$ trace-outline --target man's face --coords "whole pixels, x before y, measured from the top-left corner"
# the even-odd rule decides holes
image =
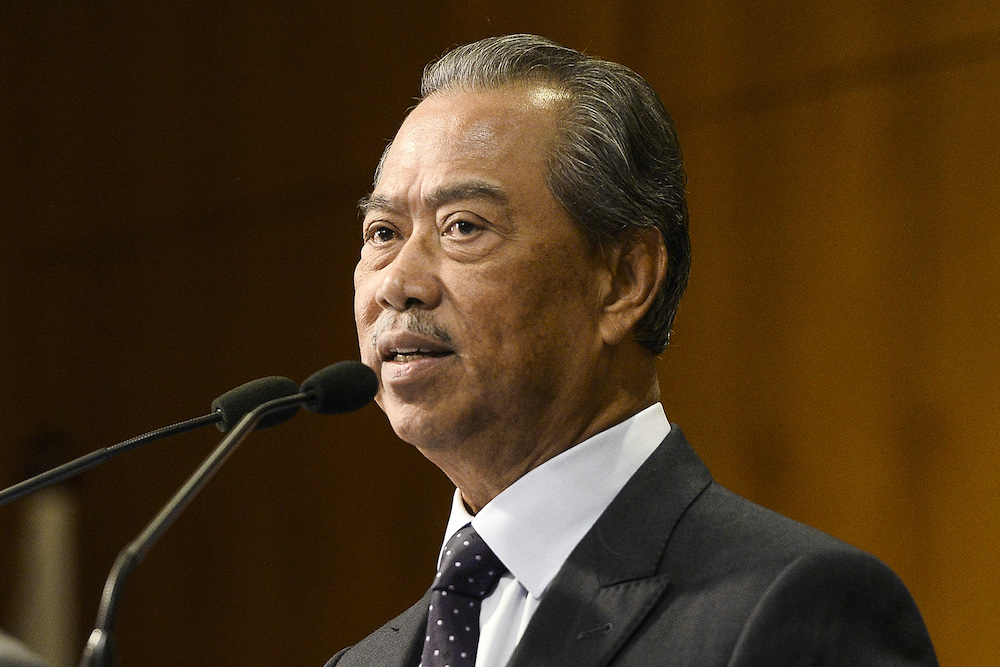
[[[511,442],[524,442],[526,447],[560,429],[573,430],[573,420],[585,407],[597,379],[594,360],[601,346],[598,326],[600,263],[575,224],[546,187],[546,155],[555,132],[560,94],[548,87],[510,87],[490,92],[452,92],[437,94],[422,102],[406,119],[387,154],[363,221],[364,246],[355,273],[355,310],[362,360],[378,373],[381,385],[376,399],[399,436],[433,458],[433,451],[478,443],[501,449]],[[498,460],[513,453],[497,451]]]

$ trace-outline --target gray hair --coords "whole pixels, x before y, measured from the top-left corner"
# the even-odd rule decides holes
[[[544,83],[569,93],[570,100],[562,116],[549,158],[547,183],[554,196],[596,246],[620,243],[639,230],[656,227],[663,237],[668,255],[667,278],[649,310],[637,324],[635,338],[656,355],[666,348],[677,307],[688,280],[691,261],[684,173],[680,148],[674,124],[658,95],[646,81],[625,66],[585,55],[541,37],[523,34],[489,38],[456,48],[425,68],[421,84],[421,98],[457,89],[490,90],[521,83]]]

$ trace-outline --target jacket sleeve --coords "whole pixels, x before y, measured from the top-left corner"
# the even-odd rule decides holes
[[[747,620],[729,663],[731,667],[774,666],[823,666],[936,667],[938,663],[928,634],[915,603],[902,582],[887,566],[874,557],[860,551],[832,549],[804,555],[791,562],[772,582]]]

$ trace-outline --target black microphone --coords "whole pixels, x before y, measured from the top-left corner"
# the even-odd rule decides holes
[[[216,425],[220,431],[227,432],[235,426],[240,419],[255,408],[270,400],[299,393],[300,389],[291,378],[279,376],[270,376],[248,382],[225,393],[214,400],[211,405],[214,415],[218,416]],[[299,406],[292,406],[284,410],[276,411],[259,421],[256,428],[261,429],[276,425],[288,420],[296,414]]]
[[[301,406],[320,414],[337,414],[359,409],[371,401],[378,389],[378,378],[370,368],[356,361],[343,361],[323,369],[308,378],[299,392],[268,401],[247,412],[135,540],[120,552],[106,580],[96,623],[82,654],[80,667],[114,667],[115,651],[112,631],[122,589],[128,576],[141,562],[149,550],[259,422],[288,414],[288,418]]]
[[[259,405],[272,399],[299,393],[299,387],[288,377],[272,376],[251,381],[224,393],[213,401],[211,413],[148,432],[117,444],[98,450],[18,483],[0,492],[0,506],[80,473],[108,460],[121,453],[153,441],[213,424],[224,432],[228,431],[246,414]],[[292,417],[298,409],[297,405],[282,411],[278,411],[261,420],[256,428],[264,428],[278,424]]]
[[[320,414],[337,414],[355,411],[367,405],[376,394],[379,384],[378,377],[372,369],[358,361],[345,361],[334,364],[314,373],[302,385],[302,391],[312,396],[303,404],[308,411]]]

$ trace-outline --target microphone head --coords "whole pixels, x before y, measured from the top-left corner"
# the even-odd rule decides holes
[[[274,399],[281,398],[299,393],[299,387],[294,381],[286,377],[272,376],[257,379],[239,386],[223,394],[213,401],[212,409],[222,417],[216,427],[226,433],[248,413],[264,403]],[[291,418],[299,410],[296,404],[266,415],[257,423],[256,430],[279,424]]]
[[[304,405],[311,412],[323,414],[338,414],[357,410],[368,404],[376,394],[379,384],[378,378],[373,370],[359,361],[342,361],[327,367],[315,373],[302,384],[301,391],[313,395]]]

